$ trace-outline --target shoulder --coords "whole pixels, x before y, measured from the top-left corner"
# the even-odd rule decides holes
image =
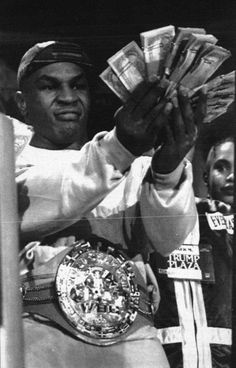
[[[12,123],[14,132],[14,148],[16,157],[20,155],[24,148],[27,146],[31,139],[33,134],[33,128],[14,118],[12,118],[8,116]]]
[[[220,212],[223,214],[229,214],[233,211],[232,210],[231,206],[223,202],[216,200],[215,200],[208,198],[200,198],[196,197],[195,200],[197,208],[199,214],[208,213]]]

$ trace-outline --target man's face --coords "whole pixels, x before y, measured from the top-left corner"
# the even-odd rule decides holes
[[[214,154],[210,164],[209,177],[208,179],[209,193],[213,199],[219,200],[232,205],[234,200],[234,143],[229,141],[216,146]]]
[[[90,101],[88,85],[83,69],[79,66],[73,63],[67,62],[57,62],[43,67],[36,71],[26,80],[23,93],[26,109],[25,116],[27,123],[33,126],[35,132],[33,144],[38,147],[50,149],[59,149],[68,147],[72,148],[77,147],[85,142],[87,134],[86,130]]]

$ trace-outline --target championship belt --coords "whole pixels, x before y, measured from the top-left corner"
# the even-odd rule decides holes
[[[147,291],[138,270],[125,254],[113,247],[98,242],[94,248],[89,242],[79,241],[64,250],[45,264],[32,271],[22,278],[21,289],[23,304],[23,312],[38,314],[54,322],[72,335],[89,343],[97,345],[111,345],[121,340],[124,334],[129,334],[135,331],[137,326],[152,325],[152,310]]]

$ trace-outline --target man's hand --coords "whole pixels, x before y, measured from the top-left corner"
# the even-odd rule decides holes
[[[172,111],[170,112],[168,120],[163,127],[162,133],[164,137],[160,137],[163,143],[161,145],[154,154],[152,162],[152,168],[154,172],[165,174],[169,173],[175,169],[194,145],[197,138],[198,127],[203,120],[206,112],[206,95],[205,90],[201,93],[198,104],[194,112],[191,106],[188,89],[180,87],[174,97],[165,106],[164,110]]]
[[[165,90],[159,86],[156,82],[151,83],[147,82],[143,82],[135,89],[127,103],[116,112],[115,117],[117,136],[122,145],[128,149],[132,153],[137,156],[141,155],[154,147],[158,135],[168,114],[168,109],[165,110],[165,114],[163,114],[163,109],[166,103],[165,98],[160,99],[164,94]]]

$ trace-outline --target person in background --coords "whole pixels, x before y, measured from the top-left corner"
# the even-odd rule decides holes
[[[180,245],[196,224],[197,217],[192,187],[191,164],[183,158],[194,144],[197,136],[197,126],[204,116],[205,96],[201,98],[195,114],[193,114],[187,90],[182,88],[171,101],[164,101],[162,108],[156,102],[163,93],[156,83],[142,83],[133,93],[129,101],[117,111],[114,117],[115,128],[110,132],[100,133],[87,143],[87,126],[90,104],[88,77],[91,64],[78,45],[65,42],[51,41],[33,46],[23,57],[18,70],[19,91],[17,95],[18,105],[25,118],[25,122],[33,127],[34,133],[31,140],[23,149],[17,159],[17,171],[16,176],[19,192],[20,231],[23,244],[31,242],[30,250],[35,262],[29,278],[24,279],[23,291],[24,309],[34,317],[24,319],[25,333],[26,367],[57,366],[82,367],[99,366],[128,367],[154,367],[158,363],[161,368],[168,365],[151,318],[150,301],[146,291],[146,273],[140,274],[143,263],[152,248],[166,255]],[[27,305],[27,291],[31,281],[42,279],[53,270],[53,278],[71,240],[71,235],[75,239],[89,239],[97,246],[106,243],[121,249],[142,265],[135,271],[145,295],[143,308],[134,322],[134,330],[122,335],[118,342],[110,346],[97,347],[77,338],[75,330],[65,321],[59,308],[52,310],[49,296],[46,306],[36,302],[41,298],[37,289],[33,299]],[[79,289],[75,289],[70,296],[77,301]],[[157,140],[161,143],[151,155],[146,153],[155,147]],[[95,275],[92,285],[100,285]],[[35,247],[31,247],[33,241],[39,241]],[[36,315],[42,315],[48,319],[36,318]],[[165,134],[159,135],[164,128]]]
[[[205,167],[204,178],[208,191],[208,198],[196,198],[199,217],[200,236],[199,247],[197,240],[189,237],[183,246],[173,253],[166,259],[160,256],[153,257],[152,266],[157,277],[161,296],[161,302],[155,317],[155,325],[158,329],[158,335],[163,345],[171,367],[180,368],[186,368],[190,366],[194,368],[214,368],[231,367],[231,357],[230,352],[232,340],[231,334],[232,304],[232,245],[234,225],[233,220],[234,188],[234,137],[225,137],[221,134],[211,147],[208,154]],[[228,124],[234,122],[230,120]]]

